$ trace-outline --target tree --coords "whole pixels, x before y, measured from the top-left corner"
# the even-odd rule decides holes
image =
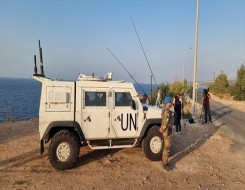
[[[191,90],[192,86],[187,84],[187,81],[185,80],[182,82],[176,80],[172,83],[162,83],[159,87],[162,93],[162,98],[163,100],[166,96],[170,96],[172,97],[179,93],[186,92]],[[158,89],[155,89],[152,93],[152,102],[154,105],[157,97],[157,95]]]
[[[183,93],[185,93],[185,92],[189,91],[189,87],[186,79],[184,79],[182,89]]]
[[[244,65],[241,65],[240,69],[237,72],[237,79],[235,83],[232,87],[232,89],[231,93],[234,97],[235,100],[240,100],[238,101],[245,100],[245,69]]]
[[[171,83],[169,87],[171,92],[174,94],[181,93],[183,88],[182,89],[183,85],[180,81],[176,80],[172,83]]]
[[[166,96],[170,95],[169,83],[164,84],[163,82],[162,85],[162,89],[161,87],[163,98]]]
[[[213,83],[210,87],[210,90],[214,92],[214,94],[219,95],[223,94],[228,92],[229,82],[228,84],[227,76],[222,70],[221,72],[217,77],[215,80],[214,85]]]

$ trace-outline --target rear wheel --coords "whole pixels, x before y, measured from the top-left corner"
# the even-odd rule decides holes
[[[163,137],[162,133],[159,132],[159,127],[157,126],[152,126],[154,127],[150,128],[146,136],[143,140],[142,143],[142,147],[145,154],[148,159],[152,161],[157,161],[161,160],[162,156],[163,148]]]
[[[61,130],[52,137],[49,147],[49,152],[48,150],[49,155],[49,159],[53,167],[58,170],[64,170],[72,168],[75,164],[79,155],[79,150],[80,146],[79,145],[79,141],[77,137],[73,132],[66,130]]]

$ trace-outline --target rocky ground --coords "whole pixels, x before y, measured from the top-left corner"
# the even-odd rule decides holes
[[[196,123],[192,124],[188,124],[184,127],[181,134],[173,135],[173,140],[170,160],[171,170],[166,174],[161,167],[161,162],[154,162],[150,161],[145,157],[140,145],[136,148],[128,149],[104,150],[98,150],[94,151],[86,147],[81,148],[79,160],[74,169],[66,171],[56,171],[49,162],[47,154],[47,146],[43,155],[39,155],[38,119],[11,123],[0,124],[0,179],[1,189],[103,189],[206,189],[245,189],[245,152],[236,147],[236,143],[225,134],[215,124],[209,124],[203,125]]]

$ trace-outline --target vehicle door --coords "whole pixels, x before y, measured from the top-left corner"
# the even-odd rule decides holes
[[[82,100],[82,107],[81,122],[83,126],[83,132],[85,133],[86,139],[99,139],[104,138],[102,139],[109,137],[110,129],[110,121],[109,98],[108,93],[109,95],[109,89],[105,88],[101,88],[94,90],[96,89],[83,88],[82,91],[82,95],[83,99]]]
[[[135,111],[132,107],[132,99],[133,101],[130,91],[130,89],[123,89],[125,90],[119,89],[114,89],[113,92],[113,97],[112,118],[112,129],[114,133],[117,138],[130,138],[135,137],[138,130],[138,117],[137,108]]]

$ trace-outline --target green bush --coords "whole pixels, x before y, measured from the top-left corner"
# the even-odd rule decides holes
[[[231,94],[234,98],[236,100],[241,101],[245,100],[245,68],[243,64],[237,72],[237,78],[236,82],[232,86],[231,90]]]

